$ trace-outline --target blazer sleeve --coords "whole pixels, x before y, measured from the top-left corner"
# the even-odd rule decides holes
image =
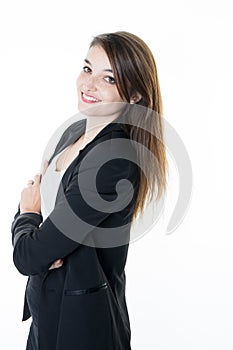
[[[64,189],[61,182],[59,189],[64,195],[60,195],[53,210],[43,223],[42,215],[30,212],[21,214],[17,213],[11,226],[13,247],[13,260],[16,267],[21,274],[29,276],[44,272],[46,272],[54,261],[59,258],[64,258],[76,249],[84,242],[86,237],[110,215],[120,210],[132,200],[132,188],[129,182],[133,182],[135,177],[135,169],[132,162],[128,160],[119,158],[108,161],[101,167],[94,162],[90,162],[74,173],[68,186]]]

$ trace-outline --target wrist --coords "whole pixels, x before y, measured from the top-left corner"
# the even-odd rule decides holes
[[[21,209],[20,214],[27,213],[35,213],[41,215],[41,212],[29,210],[22,210]]]

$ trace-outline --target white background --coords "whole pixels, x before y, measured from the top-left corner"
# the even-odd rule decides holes
[[[24,292],[27,277],[19,274],[13,264],[10,227],[19,199],[22,188],[40,169],[42,153],[50,137],[58,126],[77,112],[77,100],[75,82],[93,35],[119,30],[130,31],[144,39],[153,51],[157,65],[164,105],[164,117],[174,127],[186,146],[192,163],[194,179],[192,197],[188,212],[177,230],[170,235],[165,235],[165,229],[175,205],[179,188],[179,180],[175,165],[169,157],[171,167],[166,208],[160,221],[145,237],[131,244],[126,268],[127,282],[127,301],[131,323],[133,350],[198,350],[233,349],[233,280],[232,227],[231,222],[233,206],[232,193],[232,110],[232,70],[233,54],[232,45],[233,23],[231,1],[180,1],[105,1],[17,1],[10,0],[0,4],[0,58],[1,172],[1,246],[0,347],[5,350],[24,350],[31,320],[21,323]]]

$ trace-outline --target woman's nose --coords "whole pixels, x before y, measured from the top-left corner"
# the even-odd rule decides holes
[[[83,83],[83,88],[85,88],[85,90],[94,91],[97,89],[97,86],[95,77],[91,76],[90,76],[86,77],[86,78]]]

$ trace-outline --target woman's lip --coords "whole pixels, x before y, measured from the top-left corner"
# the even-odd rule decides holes
[[[100,100],[95,97],[91,95],[89,95],[83,92],[81,92],[81,97],[83,102],[91,104],[94,103],[100,102]]]

